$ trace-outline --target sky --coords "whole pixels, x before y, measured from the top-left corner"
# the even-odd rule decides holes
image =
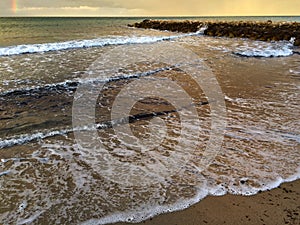
[[[0,0],[0,17],[13,16],[236,16],[281,15],[300,15],[300,0]]]

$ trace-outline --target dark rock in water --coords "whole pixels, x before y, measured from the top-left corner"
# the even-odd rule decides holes
[[[248,181],[246,180],[240,180],[241,185],[242,184],[244,184]]]
[[[136,23],[132,25],[131,26],[139,28],[150,29],[166,30],[176,32],[181,32],[185,33],[190,32],[195,32],[199,30],[199,28],[203,26],[203,23],[198,21],[166,21],[152,20],[146,19],[139,23]]]
[[[238,37],[244,38],[248,38],[253,40],[270,41],[289,40],[293,37],[299,36],[300,32],[300,23],[283,23],[285,24],[278,23],[276,24],[268,22],[242,22],[244,23],[238,22],[226,22],[220,23],[218,22],[214,23],[208,23],[208,28],[205,32],[205,34],[215,36]]]
[[[145,19],[141,22],[130,25],[138,28],[151,29],[166,30],[174,32],[194,32],[198,31],[201,27],[208,27],[204,32],[205,35],[221,37],[238,38],[248,38],[253,40],[270,41],[289,40],[293,37],[297,38],[294,43],[295,46],[300,46],[300,23],[294,22],[272,22],[270,19],[266,22],[247,22],[243,21],[235,22],[217,22],[185,21],[176,21],[154,20]]]

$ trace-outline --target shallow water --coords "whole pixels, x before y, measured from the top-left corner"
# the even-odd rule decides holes
[[[23,36],[1,44],[3,53],[8,46],[14,50],[14,54],[0,56],[0,63],[0,222],[6,224],[12,223],[23,224],[30,222],[37,224],[69,223],[104,224],[117,221],[140,221],[156,214],[184,208],[199,201],[207,195],[222,195],[228,193],[248,195],[276,187],[282,182],[299,179],[300,171],[299,132],[300,56],[292,53],[299,50],[287,42],[267,43],[249,40],[206,37],[199,34],[184,35],[167,32],[134,29],[125,27],[127,21],[106,22],[100,25],[98,20],[89,21],[75,20],[64,22],[56,20],[46,21],[47,26],[40,28],[35,20],[28,22],[27,27],[39,27],[38,31],[44,34],[44,27],[54,27],[58,23],[66,25],[75,24],[87,28],[76,36],[68,31],[64,36],[60,29],[52,28],[61,33],[45,38]],[[160,55],[171,50],[168,46],[186,49],[182,53],[181,63],[191,66],[193,58],[188,58],[188,50],[199,57],[200,63],[207,66],[219,83],[226,106],[226,114],[217,115],[227,123],[221,148],[213,160],[204,169],[201,160],[206,157],[206,149],[210,142],[212,120],[213,100],[205,95],[205,87],[199,87],[191,77],[177,66],[155,61],[143,60],[130,63],[121,68],[109,67],[109,60],[98,68],[96,62],[108,58],[117,48],[116,58],[112,65],[118,64],[131,50],[136,52],[156,50]],[[99,93],[95,101],[95,128],[85,126],[86,119],[74,121],[74,97],[79,101],[82,112],[89,107],[90,101],[80,101],[78,90],[86,86],[88,94]],[[122,114],[112,115],[117,99],[121,95],[121,103],[144,94],[150,96],[137,99],[134,105],[121,105],[118,112],[125,112],[130,107],[128,122]],[[92,40],[96,47],[80,47],[78,40]],[[76,40],[58,51],[53,43]],[[31,54],[21,54],[24,49],[20,44],[28,44],[24,47],[33,50]],[[7,28],[8,36],[24,27]],[[148,143],[138,141],[152,136],[157,142]],[[132,132],[131,136],[122,130],[128,123]],[[88,143],[78,143],[78,131]],[[105,149],[98,149],[94,142],[99,141]],[[193,105],[187,102],[184,93],[191,97]],[[32,45],[41,43],[46,52]],[[167,101],[175,96],[177,105]],[[167,81],[175,81],[179,86],[174,87]],[[103,41],[109,39],[111,43],[103,45]],[[94,76],[91,69],[97,70],[98,75]],[[188,118],[188,122],[182,123],[183,118]],[[91,27],[83,26],[91,22]],[[95,129],[98,137],[93,137]],[[107,66],[105,72],[101,66]],[[204,71],[207,67],[198,67]],[[200,73],[199,80],[204,80]]]

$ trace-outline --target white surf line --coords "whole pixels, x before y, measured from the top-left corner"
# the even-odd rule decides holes
[[[43,52],[58,51],[72,49],[88,48],[97,47],[101,47],[113,45],[117,45],[140,44],[146,44],[158,42],[162,41],[166,41],[178,38],[189,36],[199,35],[202,34],[202,31],[197,31],[199,32],[178,35],[168,36],[154,36],[126,37],[103,38],[84,40],[74,40],[70,41],[49,43],[37,44],[27,44],[12,46],[4,47],[0,48],[0,56],[8,56],[24,54],[43,53]]]
[[[195,105],[193,104],[185,106],[184,106],[179,109],[175,110],[155,112],[144,114],[131,115],[127,117],[117,119],[96,124],[88,125],[80,127],[70,128],[59,130],[39,132],[32,134],[26,134],[22,135],[14,136],[8,139],[2,140],[0,138],[0,149],[11,147],[16,145],[20,145],[34,141],[40,140],[51,137],[59,135],[66,135],[75,131],[86,131],[98,129],[102,129],[109,128],[116,125],[120,125],[124,124],[131,123],[140,119],[145,119],[151,117],[155,117],[165,115],[169,113],[177,112],[185,108],[187,108]],[[196,105],[204,105],[209,104],[208,102],[201,102]]]
[[[126,75],[124,74],[119,76],[102,79],[100,78],[87,79],[83,79],[65,80],[67,81],[51,84],[47,84],[43,86],[36,86],[25,88],[16,89],[10,90],[0,93],[0,97],[4,97],[4,96],[19,92],[20,93],[26,93],[37,90],[45,89],[49,89],[59,87],[65,87],[68,89],[75,89],[81,84],[87,84],[111,82],[121,80],[132,79],[141,77],[150,76],[163,71],[171,70],[173,68],[170,66],[168,67],[162,67],[155,70],[151,70],[149,71]]]

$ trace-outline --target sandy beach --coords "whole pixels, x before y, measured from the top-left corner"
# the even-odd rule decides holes
[[[254,224],[267,225],[300,224],[300,151],[300,63],[299,48],[296,44],[300,26],[300,17],[290,18],[251,17],[223,18],[228,26],[227,32],[217,34],[223,25],[211,25],[212,36],[200,30],[189,30],[191,26],[185,22],[179,24],[180,29],[187,28],[186,32],[170,32],[163,29],[141,29],[126,26],[138,22],[141,18],[37,18],[0,18],[0,31],[0,224],[60,224],[77,225],[112,224],[121,221],[142,221],[150,215],[159,215],[140,223],[149,225]],[[279,41],[262,41],[259,35],[264,20],[271,32],[264,31],[272,36],[278,21],[288,21],[280,29]],[[252,34],[252,27],[257,27],[257,37],[239,38],[240,26],[245,28],[245,34]],[[298,177],[299,181],[278,185],[284,181],[290,181]],[[191,207],[181,211],[176,211],[194,203]],[[249,21],[250,25],[238,22],[243,20]],[[286,28],[290,36],[284,38]],[[176,22],[179,18],[167,18]],[[194,22],[200,18],[190,18]]]
[[[210,196],[204,199],[199,203],[185,210],[157,216],[153,218],[138,224],[139,225],[193,225],[208,224],[212,225],[227,224],[241,224],[256,225],[260,224],[271,225],[277,225],[288,224],[295,225],[300,223],[300,180],[295,180],[297,181],[282,184],[281,186],[275,189],[257,194],[253,196],[237,196],[233,195],[217,196]],[[124,225],[130,223],[118,223],[114,225]]]

